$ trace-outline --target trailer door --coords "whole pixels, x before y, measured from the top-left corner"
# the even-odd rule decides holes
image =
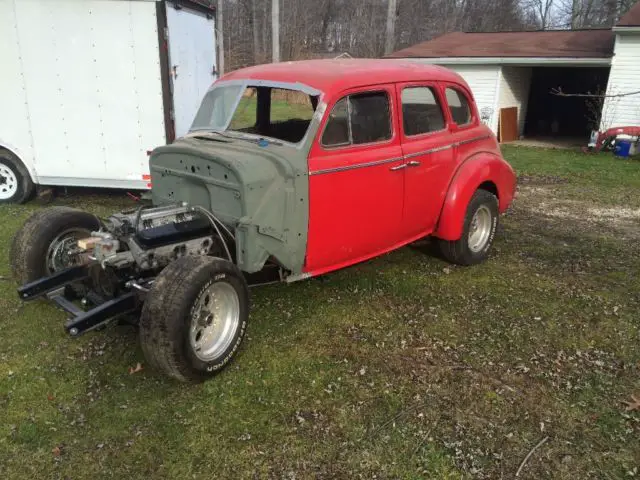
[[[170,74],[172,81],[173,105],[173,114],[176,138],[182,136],[189,130],[201,101],[211,84],[216,78],[216,62],[215,23],[213,17],[207,18],[206,14],[183,7],[176,9],[173,2],[166,2],[168,33]]]

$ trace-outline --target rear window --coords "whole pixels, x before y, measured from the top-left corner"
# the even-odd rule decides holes
[[[391,139],[392,135],[390,101],[386,92],[366,92],[345,97],[337,102],[330,113],[322,138],[322,145],[330,147],[334,147],[379,142]]]
[[[472,117],[470,105],[466,95],[457,89],[451,87],[446,89],[446,97],[452,117],[455,123],[461,126],[469,124],[472,122]]]

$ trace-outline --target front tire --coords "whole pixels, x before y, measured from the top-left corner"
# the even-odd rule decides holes
[[[451,263],[466,266],[477,264],[485,261],[489,254],[496,232],[499,218],[498,201],[495,195],[485,190],[477,190],[468,205],[464,221],[463,232],[461,238],[455,241],[438,240],[439,249],[444,258]]]
[[[173,378],[185,382],[200,382],[211,378],[223,369],[234,357],[245,335],[249,313],[249,295],[247,283],[239,269],[232,263],[219,258],[194,256],[181,258],[169,264],[156,278],[144,304],[140,321],[140,341],[145,357],[151,366]]]
[[[25,284],[77,264],[76,259],[68,255],[67,250],[76,244],[79,239],[90,236],[91,232],[99,230],[100,222],[96,216],[76,209],[65,207],[51,207],[38,211],[28,218],[22,227],[15,235],[11,246],[10,257],[12,272],[15,280],[20,284]]]

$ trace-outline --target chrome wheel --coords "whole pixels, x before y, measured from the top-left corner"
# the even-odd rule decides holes
[[[489,208],[482,204],[476,211],[469,226],[468,241],[468,246],[471,251],[475,253],[482,251],[486,247],[491,235],[492,227],[493,223],[492,214]]]
[[[14,171],[6,165],[0,163],[0,200],[8,200],[15,196],[18,190],[18,180],[16,175]]]
[[[48,274],[50,274],[77,265],[79,260],[78,256],[77,241],[82,238],[89,237],[90,231],[83,229],[69,229],[58,235],[51,243],[48,248],[46,256],[46,267]]]
[[[224,281],[220,281],[209,285],[202,290],[192,310],[190,333],[190,344],[197,358],[206,362],[212,361],[224,353],[232,343],[240,324],[240,301],[237,293],[232,285]]]

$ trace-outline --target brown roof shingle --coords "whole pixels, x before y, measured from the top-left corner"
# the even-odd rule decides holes
[[[640,26],[640,2],[637,2],[620,20],[617,25],[618,26],[623,27]]]
[[[394,52],[389,56],[399,58],[482,57],[532,57],[555,58],[604,58],[613,56],[615,36],[611,30],[590,29],[592,30],[571,30],[481,33],[469,33],[457,32],[446,34],[431,40]]]

